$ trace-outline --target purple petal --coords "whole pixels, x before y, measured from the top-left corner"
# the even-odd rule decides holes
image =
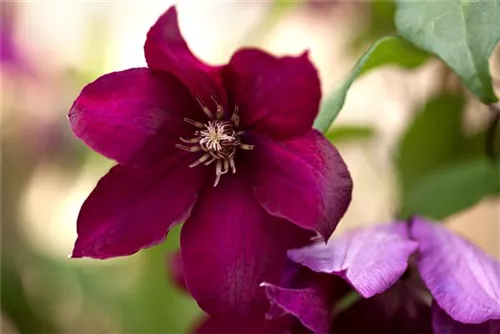
[[[307,52],[298,57],[284,57],[278,58],[257,49],[244,49],[235,53],[231,59],[229,65],[223,69],[222,74],[224,84],[235,105],[239,106],[241,122],[244,127],[277,139],[287,139],[307,134],[312,127],[313,122],[318,112],[321,95],[320,84],[317,71],[309,59]]]
[[[254,172],[254,187],[257,198],[263,207],[272,215],[284,218],[303,228],[319,232],[326,241],[335,229],[339,221],[346,211],[351,199],[352,183],[347,167],[336,149],[317,130],[312,130],[303,137],[283,142],[275,142],[264,136],[255,137],[255,149],[252,153],[258,164]]]
[[[179,141],[179,136],[189,136],[190,127],[183,120],[197,105],[190,95],[176,79],[168,75],[153,72],[146,68],[137,68],[109,74],[103,76],[86,86],[75,101],[69,113],[69,120],[75,135],[83,140],[88,146],[107,157],[115,160],[124,165],[141,166],[146,166],[157,162],[179,150],[173,146]]]
[[[430,307],[422,302],[413,292],[411,287],[407,286],[407,282],[403,282],[399,281],[392,287],[383,293],[367,299],[360,299],[346,309],[334,313],[330,333],[356,333],[360,334],[373,333],[412,333],[419,334],[432,333]]]
[[[262,284],[265,288],[267,296],[273,306],[277,306],[286,314],[291,314],[301,321],[304,326],[316,333],[327,333],[329,328],[331,308],[333,303],[332,299],[333,279],[329,276],[310,273],[311,278],[306,287],[298,288],[287,288],[267,283]],[[277,309],[272,307],[268,316],[274,317],[279,313]]]
[[[428,222],[420,218],[415,218],[412,223],[411,234],[412,238],[419,242],[419,254],[417,265],[423,280],[439,306],[455,320],[465,323],[481,323],[493,319],[500,319],[500,263],[486,254],[477,247],[461,237],[448,231],[442,226]]]
[[[332,240],[325,244],[321,242],[300,249],[290,250],[288,254],[290,259],[307,267],[316,272],[335,274],[344,278],[364,297],[370,297],[387,289],[395,283],[405,271],[408,265],[408,258],[417,248],[418,244],[408,239],[407,226],[401,223],[395,223],[388,225],[383,225],[355,230]]]
[[[237,318],[233,317],[211,317],[203,319],[201,323],[196,326],[194,333],[203,334],[254,334],[289,333],[289,329],[292,327],[293,321],[288,316],[273,320],[267,320],[262,316],[260,317]]]
[[[218,68],[207,65],[200,60],[191,52],[180,31],[178,21],[176,9],[172,6],[163,14],[151,28],[148,33],[144,48],[146,60],[150,68],[169,72],[179,79],[189,90],[193,96],[199,97],[205,104],[212,103],[212,96],[217,98],[220,102],[224,103],[226,98],[220,83]],[[201,109],[196,109],[201,113]]]
[[[78,238],[73,249],[72,258],[87,257],[102,259],[133,254],[143,248],[150,247],[163,241],[169,229],[187,218],[196,199],[196,194],[206,178],[201,169],[188,168],[185,154],[181,155],[185,159],[169,161],[168,165],[162,164],[150,170],[144,170],[125,167],[119,165],[112,168],[109,173],[104,176],[82,206],[78,219],[77,226]]]
[[[311,236],[310,232],[303,230],[284,220],[268,215],[256,201],[250,185],[247,184],[241,173],[223,176],[217,187],[207,186],[200,195],[200,199],[195,207],[191,216],[184,225],[181,234],[181,248],[184,271],[188,288],[202,309],[212,316],[245,316],[264,314],[269,306],[264,291],[259,285],[264,281],[275,283],[279,280],[286,261],[286,250],[297,245],[305,245]]]
[[[184,273],[180,251],[176,251],[167,255],[167,262],[168,274],[171,280],[177,288],[183,291],[187,291],[186,283],[185,280]]]
[[[478,324],[465,324],[457,321],[452,318],[442,309],[438,305],[434,303],[432,307],[432,321],[434,332],[436,334],[500,334],[500,320],[491,320]]]

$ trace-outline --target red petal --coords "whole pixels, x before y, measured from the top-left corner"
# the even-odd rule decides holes
[[[104,176],[82,206],[78,219],[77,227],[78,237],[71,257],[89,257],[102,259],[133,254],[143,248],[150,247],[163,241],[169,229],[176,224],[183,222],[189,215],[196,198],[196,194],[204,180],[203,170],[187,167],[188,162],[184,154],[184,159],[170,162],[168,166],[162,164],[151,170],[144,170],[125,167],[119,165],[112,168],[108,174]]]
[[[248,129],[265,134],[275,139],[284,139],[304,135],[309,131],[318,112],[321,95],[320,84],[317,71],[308,58],[307,52],[298,57],[284,57],[278,58],[257,49],[243,49],[234,54],[228,66],[223,69],[222,74],[226,89],[234,104],[239,106],[242,128]]]
[[[218,68],[205,64],[200,60],[191,52],[180,31],[175,7],[172,7],[164,13],[151,28],[148,33],[146,42],[144,47],[146,60],[150,68],[165,71],[170,73],[177,77],[189,90],[193,96],[197,96],[207,105],[212,105],[212,96],[218,99],[219,102],[225,104],[226,98],[220,83]]]
[[[167,156],[179,150],[173,146],[179,141],[179,136],[189,136],[192,130],[183,120],[197,106],[185,88],[172,76],[153,72],[145,67],[107,74],[99,78],[85,87],[75,101],[69,113],[69,120],[74,133],[93,149],[98,152],[125,165],[144,166],[160,161]]]
[[[300,244],[305,244],[312,234],[284,220],[268,215],[257,202],[250,186],[238,174],[222,177],[218,187],[207,187],[200,195],[200,199],[194,209],[192,214],[183,227],[181,234],[181,250],[187,287],[203,310],[213,316],[244,316],[265,314],[269,306],[263,289],[258,285],[264,281],[272,283],[279,281],[286,259],[286,250]]]
[[[272,215],[284,218],[296,224],[301,227],[319,232],[325,240],[329,238],[347,209],[351,200],[352,182],[347,167],[335,147],[330,143],[316,130],[312,130],[303,137],[283,142],[276,142],[264,137],[255,138],[255,150],[251,152],[258,164],[255,169],[253,182],[256,196],[261,205]]]
[[[264,316],[259,317],[238,318],[232,317],[211,317],[203,319],[201,323],[197,324],[196,329],[192,332],[200,334],[256,334],[289,333],[293,325],[293,320],[289,317],[284,317],[274,320],[265,320]]]

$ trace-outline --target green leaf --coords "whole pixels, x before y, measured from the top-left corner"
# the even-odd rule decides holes
[[[500,194],[500,164],[483,158],[464,162],[447,167],[435,172],[424,179],[411,193],[402,211],[402,217],[406,218],[413,214],[416,214],[435,219],[443,219],[450,215],[467,208],[475,204],[485,197],[491,195]]]
[[[416,111],[416,116],[404,134],[398,146],[396,153],[396,164],[399,176],[402,193],[403,202],[413,187],[428,174],[460,159],[465,141],[461,125],[465,100],[463,96],[446,94],[431,98],[421,109]]]
[[[341,126],[336,126],[329,130],[325,135],[328,140],[336,144],[353,140],[369,140],[375,136],[375,130],[373,127],[360,125],[345,125]]]
[[[492,103],[498,100],[493,91],[488,63],[489,58],[500,37],[500,0],[474,1],[458,0],[436,1],[417,1],[399,0],[397,4],[396,19],[396,27],[400,35],[415,45],[422,49],[433,53],[440,57],[463,81],[466,86],[484,103]]]
[[[414,68],[419,66],[428,59],[428,54],[419,50],[399,37],[391,36],[379,40],[361,57],[349,75],[341,86],[327,97],[323,102],[314,124],[315,128],[323,132],[327,131],[339,113],[344,103],[348,91],[356,78],[361,76],[378,67],[386,65],[396,65],[407,68]]]

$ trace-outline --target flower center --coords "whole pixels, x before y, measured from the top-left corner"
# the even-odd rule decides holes
[[[192,146],[177,144],[174,146],[189,152],[205,151],[203,155],[189,166],[190,168],[203,164],[207,166],[215,162],[215,171],[216,175],[214,187],[218,185],[221,175],[228,173],[231,167],[232,173],[236,173],[235,160],[235,155],[238,148],[245,150],[252,150],[255,146],[241,143],[239,136],[245,132],[238,130],[239,122],[238,107],[235,108],[229,121],[224,119],[224,109],[213,96],[212,98],[217,106],[215,118],[208,107],[202,103],[200,99],[196,98],[202,109],[210,120],[205,124],[186,118],[183,120],[197,128],[194,132],[194,137],[190,139],[180,138],[183,143],[192,144]]]

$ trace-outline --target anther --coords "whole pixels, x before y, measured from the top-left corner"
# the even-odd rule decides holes
[[[217,108],[216,113],[216,117],[218,120],[222,120],[224,114],[224,110],[222,106],[213,95],[211,97],[214,102],[215,103]]]
[[[222,164],[220,158],[216,163],[216,178],[214,183],[214,187],[216,187],[220,179],[222,173],[221,172]]]
[[[214,187],[216,187],[219,181],[221,176],[220,174],[216,174],[215,182],[214,183]]]
[[[197,143],[201,140],[199,139],[201,138],[197,137],[189,139],[186,139],[181,137],[179,138],[182,142],[187,143]]]
[[[221,174],[225,174],[228,173],[229,169],[229,161],[226,159],[223,160],[223,165],[224,169],[222,170]]]
[[[216,159],[217,158],[213,157],[208,161],[203,164],[206,166],[207,166],[214,162]]]
[[[230,157],[229,161],[232,171],[233,174],[236,173],[235,161],[234,160],[234,155]]]
[[[231,117],[231,121],[237,129],[237,126],[238,128],[240,122],[239,113],[239,107],[237,106],[235,106],[233,113]]]
[[[239,147],[240,148],[244,150],[253,150],[255,146],[254,145],[244,144],[240,144]]]
[[[209,119],[214,119],[214,118],[209,108],[205,105],[203,103],[199,97],[195,97],[196,100],[202,109]]]
[[[197,152],[201,150],[202,148],[199,146],[191,146],[191,147],[179,144],[176,144],[175,147],[182,149],[189,152]]]
[[[206,153],[193,163],[188,166],[191,167],[191,168],[196,166],[204,162],[210,158],[211,157],[210,154]]]
[[[199,122],[192,120],[188,118],[184,118],[184,120],[185,122],[194,126],[201,129],[205,129],[205,125]]]

